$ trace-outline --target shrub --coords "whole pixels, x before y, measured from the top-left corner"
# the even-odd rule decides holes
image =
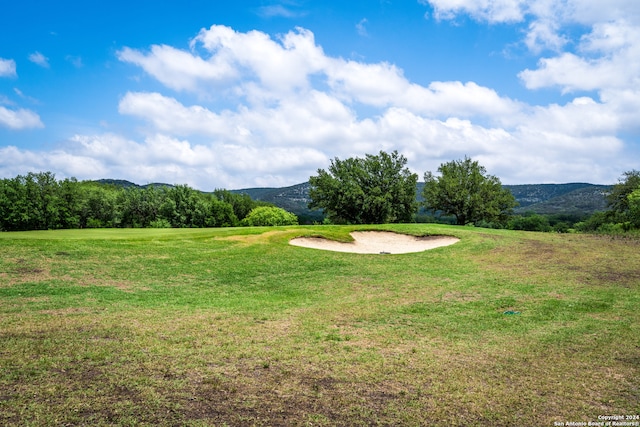
[[[294,225],[298,225],[298,218],[293,214],[283,209],[275,207],[264,206],[253,208],[246,217],[242,221],[242,225],[249,226],[271,226]]]

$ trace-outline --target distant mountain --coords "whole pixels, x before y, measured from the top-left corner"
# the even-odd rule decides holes
[[[599,211],[607,210],[607,202],[606,197],[612,186],[576,183],[574,184],[548,184],[532,185],[504,186],[511,190],[520,205],[516,210],[517,213],[527,212],[534,212],[540,214],[566,214],[589,215]]]
[[[230,190],[235,193],[246,194],[253,199],[268,202],[295,214],[299,216],[303,222],[316,221],[320,221],[324,218],[321,210],[313,210],[309,209],[308,205],[311,201],[309,194],[310,184],[306,182],[301,184],[280,188],[254,188],[235,190]]]
[[[583,183],[569,183],[561,184],[503,185],[511,191],[519,205],[515,210],[518,213],[532,212],[540,214],[558,214],[589,215],[607,208],[606,197],[612,186]],[[247,194],[253,199],[268,202],[296,214],[305,222],[318,221],[322,220],[323,216],[321,211],[308,209],[308,205],[311,201],[309,196],[310,184],[306,182],[292,186],[277,188],[270,187],[229,190],[234,193]],[[102,179],[95,182],[129,188],[145,188],[150,186],[159,187],[173,187],[169,184],[157,183],[146,184],[141,186],[125,180]],[[425,184],[421,182],[417,185],[416,197],[419,202],[423,200],[421,194]]]
[[[577,190],[582,190],[594,187],[604,187],[585,183],[569,183],[567,184],[543,184],[521,185],[505,185],[504,187],[509,189],[520,204],[521,208],[533,205],[550,200],[556,197],[560,197]]]
[[[139,188],[140,186],[136,184],[126,180],[112,179],[101,179],[93,181],[98,183],[108,185],[112,185],[117,187],[130,188]]]
[[[139,185],[126,180],[110,179],[101,179],[93,181],[102,184],[113,185],[118,187],[127,188],[137,188],[160,187],[175,187],[171,184],[159,183],[152,183],[143,185]]]
[[[606,195],[612,186],[598,185],[583,183],[569,183],[562,184],[503,185],[506,189],[510,190],[519,203],[516,213],[532,212],[540,214],[556,214],[561,213],[583,215],[589,215],[606,209]],[[307,182],[288,187],[278,188],[256,188],[233,190],[233,192],[247,194],[254,199],[268,202],[299,215],[316,218],[322,218],[320,211],[311,211],[307,205],[312,201],[309,197],[310,184]],[[425,183],[418,183],[416,194],[417,200],[423,201],[421,194]]]

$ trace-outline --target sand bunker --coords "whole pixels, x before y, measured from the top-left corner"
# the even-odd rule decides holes
[[[417,252],[423,251],[453,244],[459,241],[457,238],[448,236],[431,236],[419,237],[391,232],[371,231],[356,232],[349,233],[354,238],[354,242],[344,243],[318,237],[305,237],[295,238],[290,241],[291,245],[324,250],[368,254],[395,254]]]

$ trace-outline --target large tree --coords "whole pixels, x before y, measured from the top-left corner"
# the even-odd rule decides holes
[[[327,171],[319,168],[317,176],[312,176],[309,181],[311,186],[310,193],[311,200],[310,208],[321,208],[331,221],[360,224],[410,222],[417,208],[416,193],[417,175],[410,172],[406,167],[407,159],[396,151],[389,154],[381,150],[378,155],[367,154],[365,158],[333,159]]]
[[[434,176],[430,171],[424,174],[425,184],[423,191],[425,209],[433,211],[440,211],[447,215],[454,215],[458,225],[464,225],[484,220],[488,222],[505,222],[517,203],[511,192],[503,188],[499,179],[486,173],[486,169],[477,162],[465,156],[465,160],[457,160],[442,164],[438,169],[440,176]]]
[[[629,209],[630,221],[631,225],[636,228],[640,228],[640,187],[639,187],[627,196],[628,201]]]
[[[611,191],[607,197],[608,204],[613,212],[622,216],[628,215],[629,211],[629,195],[640,188],[640,171],[634,170],[624,172],[618,183],[613,186]]]

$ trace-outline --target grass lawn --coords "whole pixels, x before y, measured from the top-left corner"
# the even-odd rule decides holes
[[[302,235],[322,235],[347,241],[349,230],[373,228],[329,226],[176,230],[90,230],[0,233],[0,425],[19,426],[64,425],[233,426],[323,425],[550,426],[561,423],[599,421],[598,416],[640,415],[640,240],[576,235],[547,234],[414,224],[374,227],[406,233],[452,235],[461,239],[457,244],[425,252],[399,255],[362,255],[322,251],[291,246],[288,239]]]

